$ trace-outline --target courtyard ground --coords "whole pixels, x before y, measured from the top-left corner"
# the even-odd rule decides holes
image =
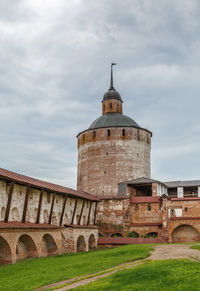
[[[197,286],[200,285],[200,254],[199,250],[200,246],[197,246],[189,244],[163,244],[154,246],[154,252],[146,259],[134,261],[136,262],[122,264],[116,268],[111,268],[106,271],[95,274],[91,276],[85,276],[77,278],[73,280],[68,280],[54,284],[38,290],[57,290],[61,291],[72,290],[72,289],[85,291],[90,290],[101,291],[119,290],[123,291],[128,290],[193,290],[200,290]],[[197,281],[193,282],[193,278],[197,278]],[[167,289],[169,285],[171,289]],[[188,288],[190,286],[194,289]]]
[[[128,245],[122,247],[104,250],[100,250],[74,254],[66,254],[59,256],[25,260],[13,265],[0,266],[0,290],[5,291],[5,290],[14,291],[26,291],[33,290],[42,286],[48,285],[48,284],[68,279],[79,276],[86,275],[101,271],[119,265],[123,263],[145,258],[150,255],[150,252],[152,248],[150,245]]]
[[[112,249],[94,251],[87,253],[71,254],[66,254],[61,256],[27,260],[14,265],[9,265],[0,267],[0,290],[16,290],[20,291],[27,290],[57,290],[61,291],[70,290],[88,291],[92,290],[105,291],[119,290],[123,291],[134,290],[188,290],[193,291],[200,290],[200,246],[192,244],[164,244],[160,245],[130,245]],[[153,246],[154,251],[150,254]],[[58,282],[53,284],[47,285],[54,282]],[[38,288],[46,285],[46,287]]]

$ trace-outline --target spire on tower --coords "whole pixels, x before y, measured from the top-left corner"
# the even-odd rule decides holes
[[[113,66],[118,64],[115,63],[111,63],[111,76],[110,85],[110,89],[108,90],[114,90],[113,81]]]

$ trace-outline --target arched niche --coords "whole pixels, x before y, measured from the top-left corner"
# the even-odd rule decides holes
[[[41,248],[42,256],[45,257],[43,256],[48,256],[57,255],[58,253],[58,249],[55,241],[51,234],[45,234],[42,239],[42,243]]]
[[[4,264],[12,263],[12,260],[11,249],[7,241],[1,236],[0,237],[0,265],[6,265]]]
[[[96,242],[94,234],[91,234],[88,241],[88,249],[91,250],[95,249],[96,247]]]
[[[85,238],[83,236],[79,236],[77,240],[77,252],[81,252],[86,251],[86,245]]]
[[[196,228],[190,225],[180,225],[174,229],[172,233],[172,242],[199,242],[200,240],[200,234]]]
[[[28,258],[33,258],[38,256],[38,254],[36,246],[32,238],[28,235],[25,234],[21,236],[20,237],[17,244],[16,251],[16,257],[17,261],[22,260]]]

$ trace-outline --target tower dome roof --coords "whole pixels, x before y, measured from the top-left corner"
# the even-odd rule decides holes
[[[88,129],[94,129],[110,127],[132,127],[141,128],[133,119],[125,115],[119,113],[113,112],[115,113],[108,113],[99,117],[92,123]]]
[[[110,88],[104,95],[103,100],[104,101],[111,99],[115,99],[120,101],[122,102],[121,96],[120,95],[114,88]]]

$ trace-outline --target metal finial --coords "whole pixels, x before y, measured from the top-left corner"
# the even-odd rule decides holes
[[[114,90],[113,81],[113,66],[118,64],[114,63],[111,63],[111,75],[110,86],[110,90]]]

